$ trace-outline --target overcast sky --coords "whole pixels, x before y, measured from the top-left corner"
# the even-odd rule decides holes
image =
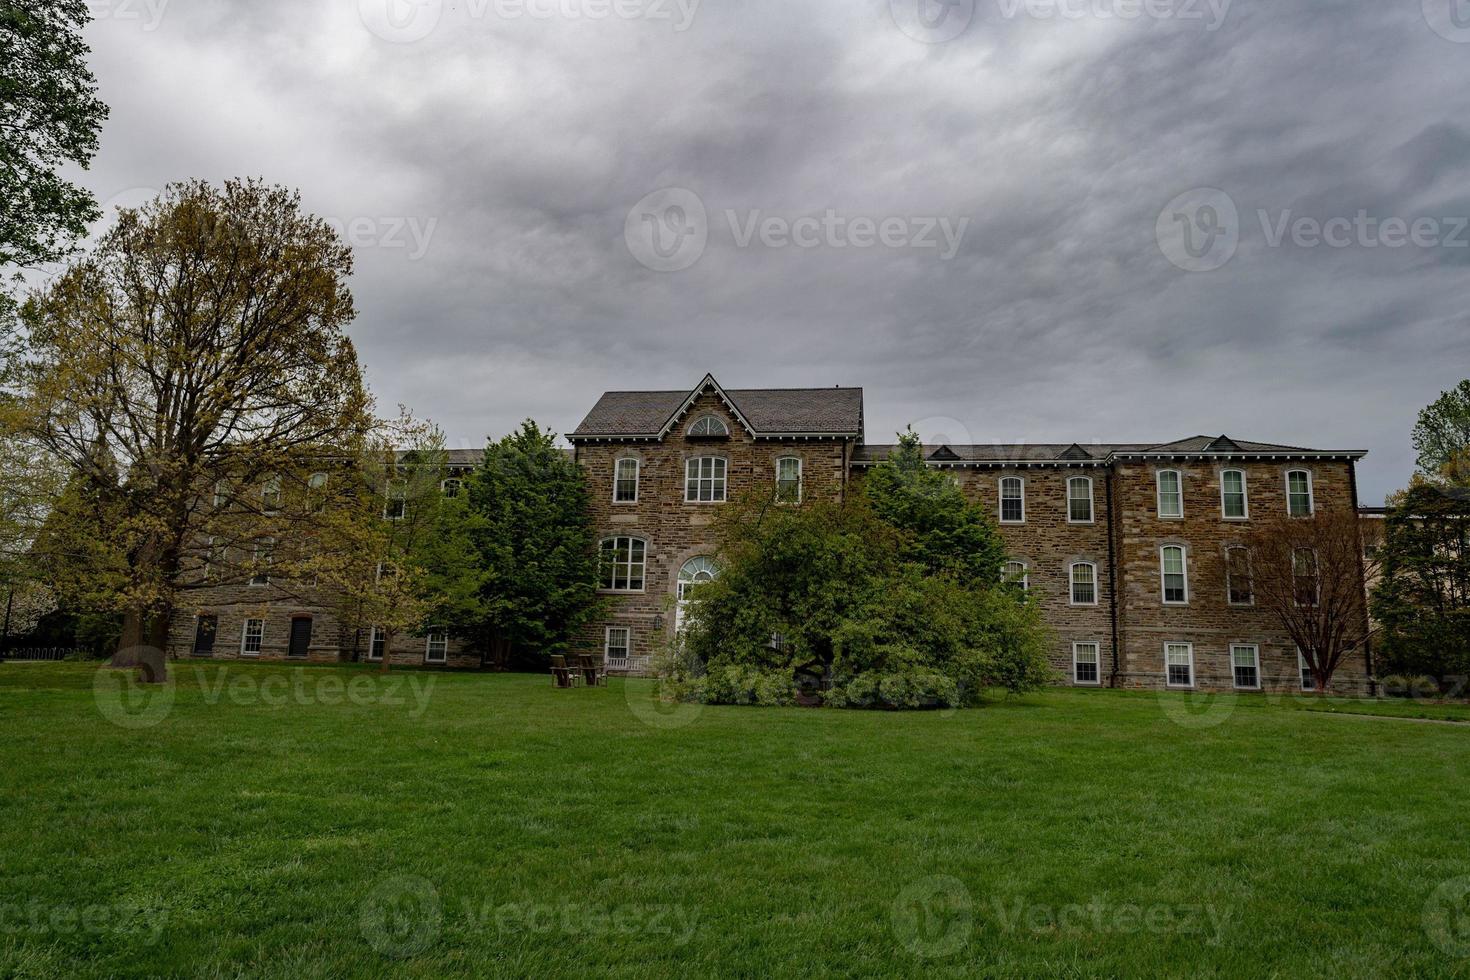
[[[1408,436],[1418,408],[1469,373],[1470,10],[1452,18],[1452,0],[840,0],[98,0],[88,36],[109,119],[87,184],[103,202],[137,204],[169,180],[253,175],[301,189],[309,209],[340,222],[357,247],[355,341],[381,404],[405,403],[445,427],[453,446],[475,446],[530,416],[565,433],[605,389],[692,387],[709,370],[727,387],[864,386],[869,440],[886,441],[907,422],[945,441],[1168,441],[1195,433],[1372,452],[1359,474],[1365,503],[1405,483],[1413,465]]]

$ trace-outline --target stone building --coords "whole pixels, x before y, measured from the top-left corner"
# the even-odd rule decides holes
[[[1013,560],[1006,572],[1038,596],[1045,619],[1055,632],[1054,666],[1072,685],[1193,690],[1274,690],[1303,687],[1305,677],[1295,648],[1270,614],[1255,604],[1245,538],[1255,518],[1286,513],[1308,519],[1327,510],[1356,509],[1355,463],[1364,452],[1307,449],[1213,436],[1150,444],[941,445],[924,448],[929,464],[948,472],[995,517]],[[602,591],[613,600],[607,617],[584,632],[581,646],[620,673],[644,672],[653,652],[679,621],[682,595],[689,586],[718,574],[710,528],[720,505],[762,485],[792,500],[843,496],[892,448],[866,443],[861,388],[725,389],[709,374],[689,391],[605,392],[568,439],[587,477],[603,560]],[[245,582],[205,591],[175,618],[170,641],[173,653],[330,661],[387,655],[396,664],[475,668],[484,664],[482,650],[440,631],[399,640],[386,652],[377,636],[346,635],[313,597],[277,584]],[[1345,694],[1368,688],[1367,654],[1343,663],[1333,685]],[[475,466],[479,452],[454,451],[447,480]]]

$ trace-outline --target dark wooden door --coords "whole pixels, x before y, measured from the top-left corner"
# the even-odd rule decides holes
[[[197,617],[196,634],[193,651],[196,656],[212,656],[217,631],[218,617],[213,615],[202,615]]]
[[[305,658],[310,644],[313,620],[309,617],[299,617],[292,620],[288,653],[288,657],[299,658]]]

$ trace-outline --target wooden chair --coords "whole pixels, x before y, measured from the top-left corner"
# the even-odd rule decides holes
[[[589,686],[606,686],[606,666],[598,661],[593,655],[580,655],[579,660],[584,683]]]
[[[576,686],[578,679],[578,672],[572,668],[568,667],[564,656],[554,655],[550,657],[551,665],[551,670],[554,686],[558,688],[570,688]]]

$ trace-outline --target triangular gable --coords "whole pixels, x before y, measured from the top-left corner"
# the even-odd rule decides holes
[[[1078,444],[1074,444],[1057,456],[1058,460],[1091,460],[1092,456]]]
[[[738,407],[730,398],[712,375],[708,372],[702,381],[692,390],[677,410],[670,416],[658,434],[658,438],[663,439],[675,428],[700,396],[707,390],[713,390],[749,435],[756,436],[755,431]]]
[[[1216,439],[1212,441],[1205,447],[1207,451],[1230,452],[1238,452],[1242,451],[1240,446],[1227,436],[1223,434]]]
[[[943,445],[934,450],[927,458],[931,462],[935,461],[940,462],[951,462],[960,461],[961,457],[946,445]]]

